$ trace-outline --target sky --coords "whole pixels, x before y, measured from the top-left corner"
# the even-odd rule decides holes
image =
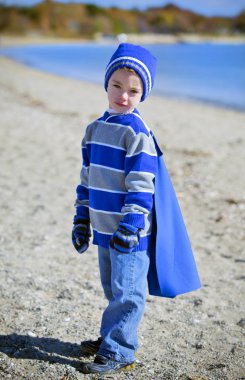
[[[113,6],[124,9],[137,8],[143,10],[149,7],[162,6],[171,3],[176,5],[179,7],[190,10],[208,16],[226,16],[230,17],[234,16],[238,14],[243,10],[245,10],[245,0],[133,0],[123,0],[119,1],[113,0],[83,0],[56,0],[64,3],[72,2],[81,3],[89,3],[100,6],[104,6],[108,7]],[[0,0],[0,4],[25,6],[36,4],[42,0]]]

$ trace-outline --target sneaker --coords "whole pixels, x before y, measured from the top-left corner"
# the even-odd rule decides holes
[[[135,362],[128,363],[124,363],[113,360],[108,358],[101,355],[97,355],[95,358],[94,362],[88,363],[83,363],[82,365],[81,372],[86,374],[93,373],[104,374],[113,373],[121,371],[127,371],[131,370],[135,368]]]
[[[97,352],[98,351],[103,339],[100,336],[96,341],[90,340],[81,342],[81,343],[80,349],[81,355],[87,356],[91,355],[95,355]]]

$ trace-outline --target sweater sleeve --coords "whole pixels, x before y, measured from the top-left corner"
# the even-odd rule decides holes
[[[145,225],[145,216],[151,212],[153,205],[154,184],[154,180],[156,172],[157,162],[157,154],[154,142],[151,133],[147,134],[143,132],[139,132],[138,134],[131,135],[127,150],[125,161],[125,185],[127,190],[127,194],[125,198],[125,203],[122,209],[123,215],[124,213],[123,222],[130,224],[140,229],[144,229]]]
[[[80,179],[81,181],[76,190],[77,197],[75,203],[76,212],[76,216],[84,218],[89,219],[89,196],[88,183],[89,169],[90,163],[88,154],[86,146],[86,136],[85,136],[82,141],[82,147],[81,145],[82,153],[82,168],[80,174]]]

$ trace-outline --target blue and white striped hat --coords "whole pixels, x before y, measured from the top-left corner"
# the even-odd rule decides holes
[[[156,58],[146,49],[140,46],[126,43],[121,43],[118,47],[114,54],[112,56],[106,68],[104,87],[107,92],[108,84],[109,80],[113,72],[121,68],[126,67],[133,69],[140,77],[142,81],[143,87],[143,93],[141,99],[143,102],[150,92],[153,87],[156,70]]]

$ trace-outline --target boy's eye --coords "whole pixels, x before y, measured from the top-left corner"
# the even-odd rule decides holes
[[[131,93],[136,94],[138,94],[139,91],[137,90],[132,89],[131,92]]]
[[[112,85],[116,88],[120,88],[120,85],[116,84]]]

